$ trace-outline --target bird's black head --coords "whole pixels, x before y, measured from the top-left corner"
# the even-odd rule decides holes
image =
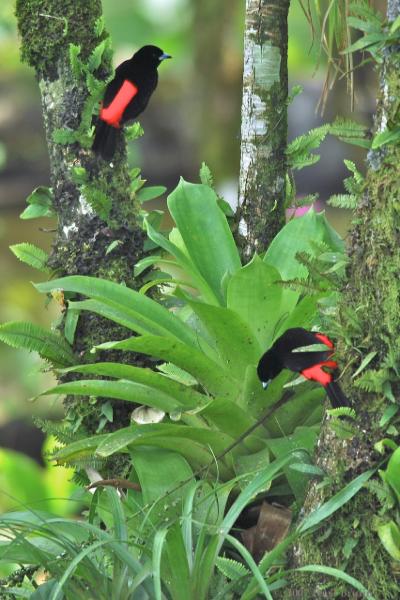
[[[168,58],[173,58],[168,54],[164,53],[163,50],[158,47],[151,45],[146,45],[136,52],[133,57],[135,63],[139,63],[144,65],[147,67],[153,66],[153,67],[157,68],[162,61]]]
[[[259,362],[257,368],[257,372],[258,376],[262,383],[264,388],[267,388],[270,381],[276,377],[281,371],[283,367],[281,362],[277,356],[273,348],[264,353]]]

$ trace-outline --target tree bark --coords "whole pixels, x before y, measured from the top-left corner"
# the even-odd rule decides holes
[[[236,217],[243,257],[249,259],[255,251],[262,252],[285,223],[285,213],[284,209],[287,165],[286,157],[287,135],[287,107],[288,85],[287,62],[287,20],[290,0],[247,0],[245,28],[241,142],[241,159],[239,189],[239,204]]]
[[[308,514],[351,480],[367,469],[377,467],[382,457],[374,450],[374,444],[383,438],[394,436],[397,444],[396,430],[390,435],[380,424],[380,420],[387,407],[400,401],[400,379],[396,370],[399,353],[400,320],[399,316],[400,284],[400,250],[399,241],[400,219],[400,195],[398,181],[398,167],[400,159],[400,145],[391,144],[369,153],[365,189],[356,212],[355,226],[350,234],[348,280],[339,305],[338,318],[343,337],[339,349],[339,362],[348,367],[341,382],[357,413],[354,435],[348,439],[342,439],[336,435],[329,420],[324,422],[317,450],[317,462],[327,473],[333,483],[325,487],[312,484],[307,497],[303,514]],[[380,517],[386,522],[395,516],[389,512],[382,513],[381,506],[371,487],[366,486],[316,533],[303,539],[296,549],[292,565],[318,564],[338,567],[362,582],[375,598],[381,600],[394,600],[399,597],[400,581],[398,568],[381,544],[375,529]],[[398,105],[400,90],[400,55],[398,47],[386,48],[381,74],[380,95],[375,122],[376,133],[400,125]],[[336,580],[332,587],[326,588],[327,579],[320,575],[314,574],[309,576],[295,577],[282,598],[293,598],[295,590],[301,589],[303,598],[357,598],[355,590]],[[351,374],[369,352],[376,352],[376,356],[359,378],[351,379]],[[400,14],[400,1],[392,0],[388,2],[387,15],[390,23]],[[369,385],[356,384],[362,379],[371,381]]]
[[[138,222],[138,207],[130,191],[130,180],[126,158],[126,151],[122,136],[113,162],[108,164],[78,143],[60,144],[55,141],[54,134],[57,129],[64,128],[74,131],[78,129],[88,94],[85,77],[73,72],[70,59],[70,44],[80,45],[80,56],[85,63],[94,48],[107,37],[107,33],[96,34],[96,23],[102,13],[101,0],[87,0],[81,3],[70,0],[37,0],[33,2],[17,0],[16,13],[21,41],[22,59],[35,69],[41,94],[45,129],[50,158],[51,180],[54,197],[54,206],[58,219],[58,226],[49,263],[59,276],[76,274],[103,277],[135,287],[133,268],[143,251],[144,234]],[[126,332],[111,322],[89,313],[81,312],[75,338],[74,348],[84,362],[86,353],[95,343],[126,336]],[[108,218],[102,220],[88,202],[82,187],[75,183],[72,167],[84,167],[88,178],[88,186],[112,202]],[[96,405],[88,408],[88,403],[69,400],[69,406],[74,405],[75,418],[84,417],[83,422],[90,430],[97,427]],[[114,406],[114,422],[120,427],[126,424],[129,418],[128,407],[116,402]],[[110,56],[104,55],[95,75],[99,79],[105,79],[111,72]],[[107,247],[117,239],[119,244],[107,254]],[[103,360],[112,360],[108,353]]]

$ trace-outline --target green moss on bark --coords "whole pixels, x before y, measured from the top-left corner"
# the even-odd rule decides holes
[[[395,564],[385,552],[379,542],[371,521],[366,515],[379,511],[379,506],[373,496],[366,491],[362,491],[316,533],[303,539],[301,547],[302,564],[324,565],[337,568],[358,579],[376,600],[397,600],[399,596],[400,582],[398,569]],[[304,599],[354,600],[363,598],[353,587],[340,580],[318,574],[304,573],[292,573],[289,586],[276,596],[277,600],[292,600],[297,597]],[[300,596],[293,595],[293,590],[300,590]]]
[[[53,79],[57,78],[57,65],[62,54],[68,55],[69,43],[81,44],[83,58],[87,57],[95,45],[94,36],[89,33],[94,31],[95,23],[102,13],[101,0],[87,0],[83,1],[69,0],[16,0],[16,14],[18,21],[18,29],[21,39],[21,55],[23,60],[35,69],[39,77]]]
[[[339,307],[339,321],[343,334],[338,353],[339,362],[348,366],[341,382],[357,413],[356,433],[352,439],[344,441],[334,436],[328,423],[324,425],[318,446],[317,461],[338,479],[335,488],[318,489],[316,485],[312,485],[305,506],[306,514],[362,472],[370,468],[377,468],[382,457],[374,451],[374,444],[389,434],[380,425],[380,419],[389,403],[388,397],[389,381],[395,402],[400,402],[400,379],[393,365],[400,359],[399,337],[400,333],[400,193],[398,181],[398,166],[400,162],[400,146],[388,145],[368,155],[369,165],[364,192],[355,216],[357,224],[351,233],[349,245],[350,263],[347,282]],[[381,544],[374,527],[376,516],[382,509],[376,498],[367,490],[362,490],[353,500],[338,511],[326,525],[329,535],[323,540],[319,531],[301,540],[292,559],[295,566],[313,563],[341,568],[360,581],[377,600],[397,600],[400,595],[400,570]],[[400,91],[400,53],[394,51],[386,54],[376,121],[379,130],[389,123],[391,127],[399,125],[398,102]],[[307,578],[296,579],[282,599],[290,598],[290,592],[301,587],[303,598],[319,598],[326,580],[318,574]],[[355,592],[337,581],[334,587],[329,588],[328,598],[356,598]],[[352,380],[351,375],[370,351],[378,353],[358,378]],[[352,536],[358,544],[348,557],[343,555],[344,544]],[[394,517],[388,508],[383,517],[388,521]],[[364,378],[364,387],[357,383]],[[367,383],[369,377],[368,392],[364,389]]]
[[[87,0],[80,2],[73,0],[17,0],[16,11],[21,42],[22,58],[35,69],[42,98],[44,121],[50,159],[51,181],[54,194],[54,205],[58,218],[58,230],[54,241],[49,265],[59,276],[76,274],[102,277],[134,287],[142,285],[133,278],[134,264],[142,257],[144,236],[139,220],[139,206],[130,193],[130,183],[124,139],[121,135],[113,162],[109,164],[94,155],[92,151],[76,142],[64,145],[54,142],[54,132],[61,128],[78,129],[89,92],[84,78],[71,71],[69,47],[71,43],[81,46],[80,58],[85,61],[93,49],[106,34],[97,35],[95,25],[101,14],[101,0]],[[80,316],[76,332],[74,347],[82,362],[91,362],[96,358],[88,352],[95,345],[103,341],[126,338],[130,333],[114,323],[83,311]],[[100,414],[102,399],[90,406],[87,398],[68,398],[66,403],[69,418],[76,423],[82,423],[82,429],[77,435],[96,431]],[[73,170],[75,166],[84,168],[87,175],[87,190],[96,189],[112,201],[107,223],[94,213],[79,186],[74,181]],[[113,402],[114,422],[107,427],[113,429],[127,425],[133,407],[131,403]],[[136,355],[119,353],[118,361],[140,364],[151,364],[150,359]],[[100,78],[109,76],[111,68],[109,53],[105,53],[96,74]],[[114,360],[116,355],[109,353],[100,356],[104,360]],[[107,255],[107,249],[112,242],[118,240],[118,245]],[[113,461],[108,467],[115,474],[118,470],[118,465]]]

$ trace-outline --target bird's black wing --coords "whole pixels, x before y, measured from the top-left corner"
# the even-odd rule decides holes
[[[274,349],[281,358],[284,367],[293,371],[299,372],[321,362],[328,360],[332,353],[331,349],[324,351],[315,351],[295,352],[296,349],[322,343],[316,336],[314,332],[308,331],[302,328],[293,328],[286,331],[274,344]]]

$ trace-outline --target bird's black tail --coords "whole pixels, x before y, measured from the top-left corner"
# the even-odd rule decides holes
[[[341,389],[338,383],[333,381],[328,384],[325,387],[332,406],[332,408],[347,407],[351,406],[349,401]]]
[[[116,150],[117,140],[119,130],[116,128],[109,125],[100,119],[98,119],[96,126],[94,139],[92,148],[95,153],[101,155],[103,159],[108,161],[112,160]]]

